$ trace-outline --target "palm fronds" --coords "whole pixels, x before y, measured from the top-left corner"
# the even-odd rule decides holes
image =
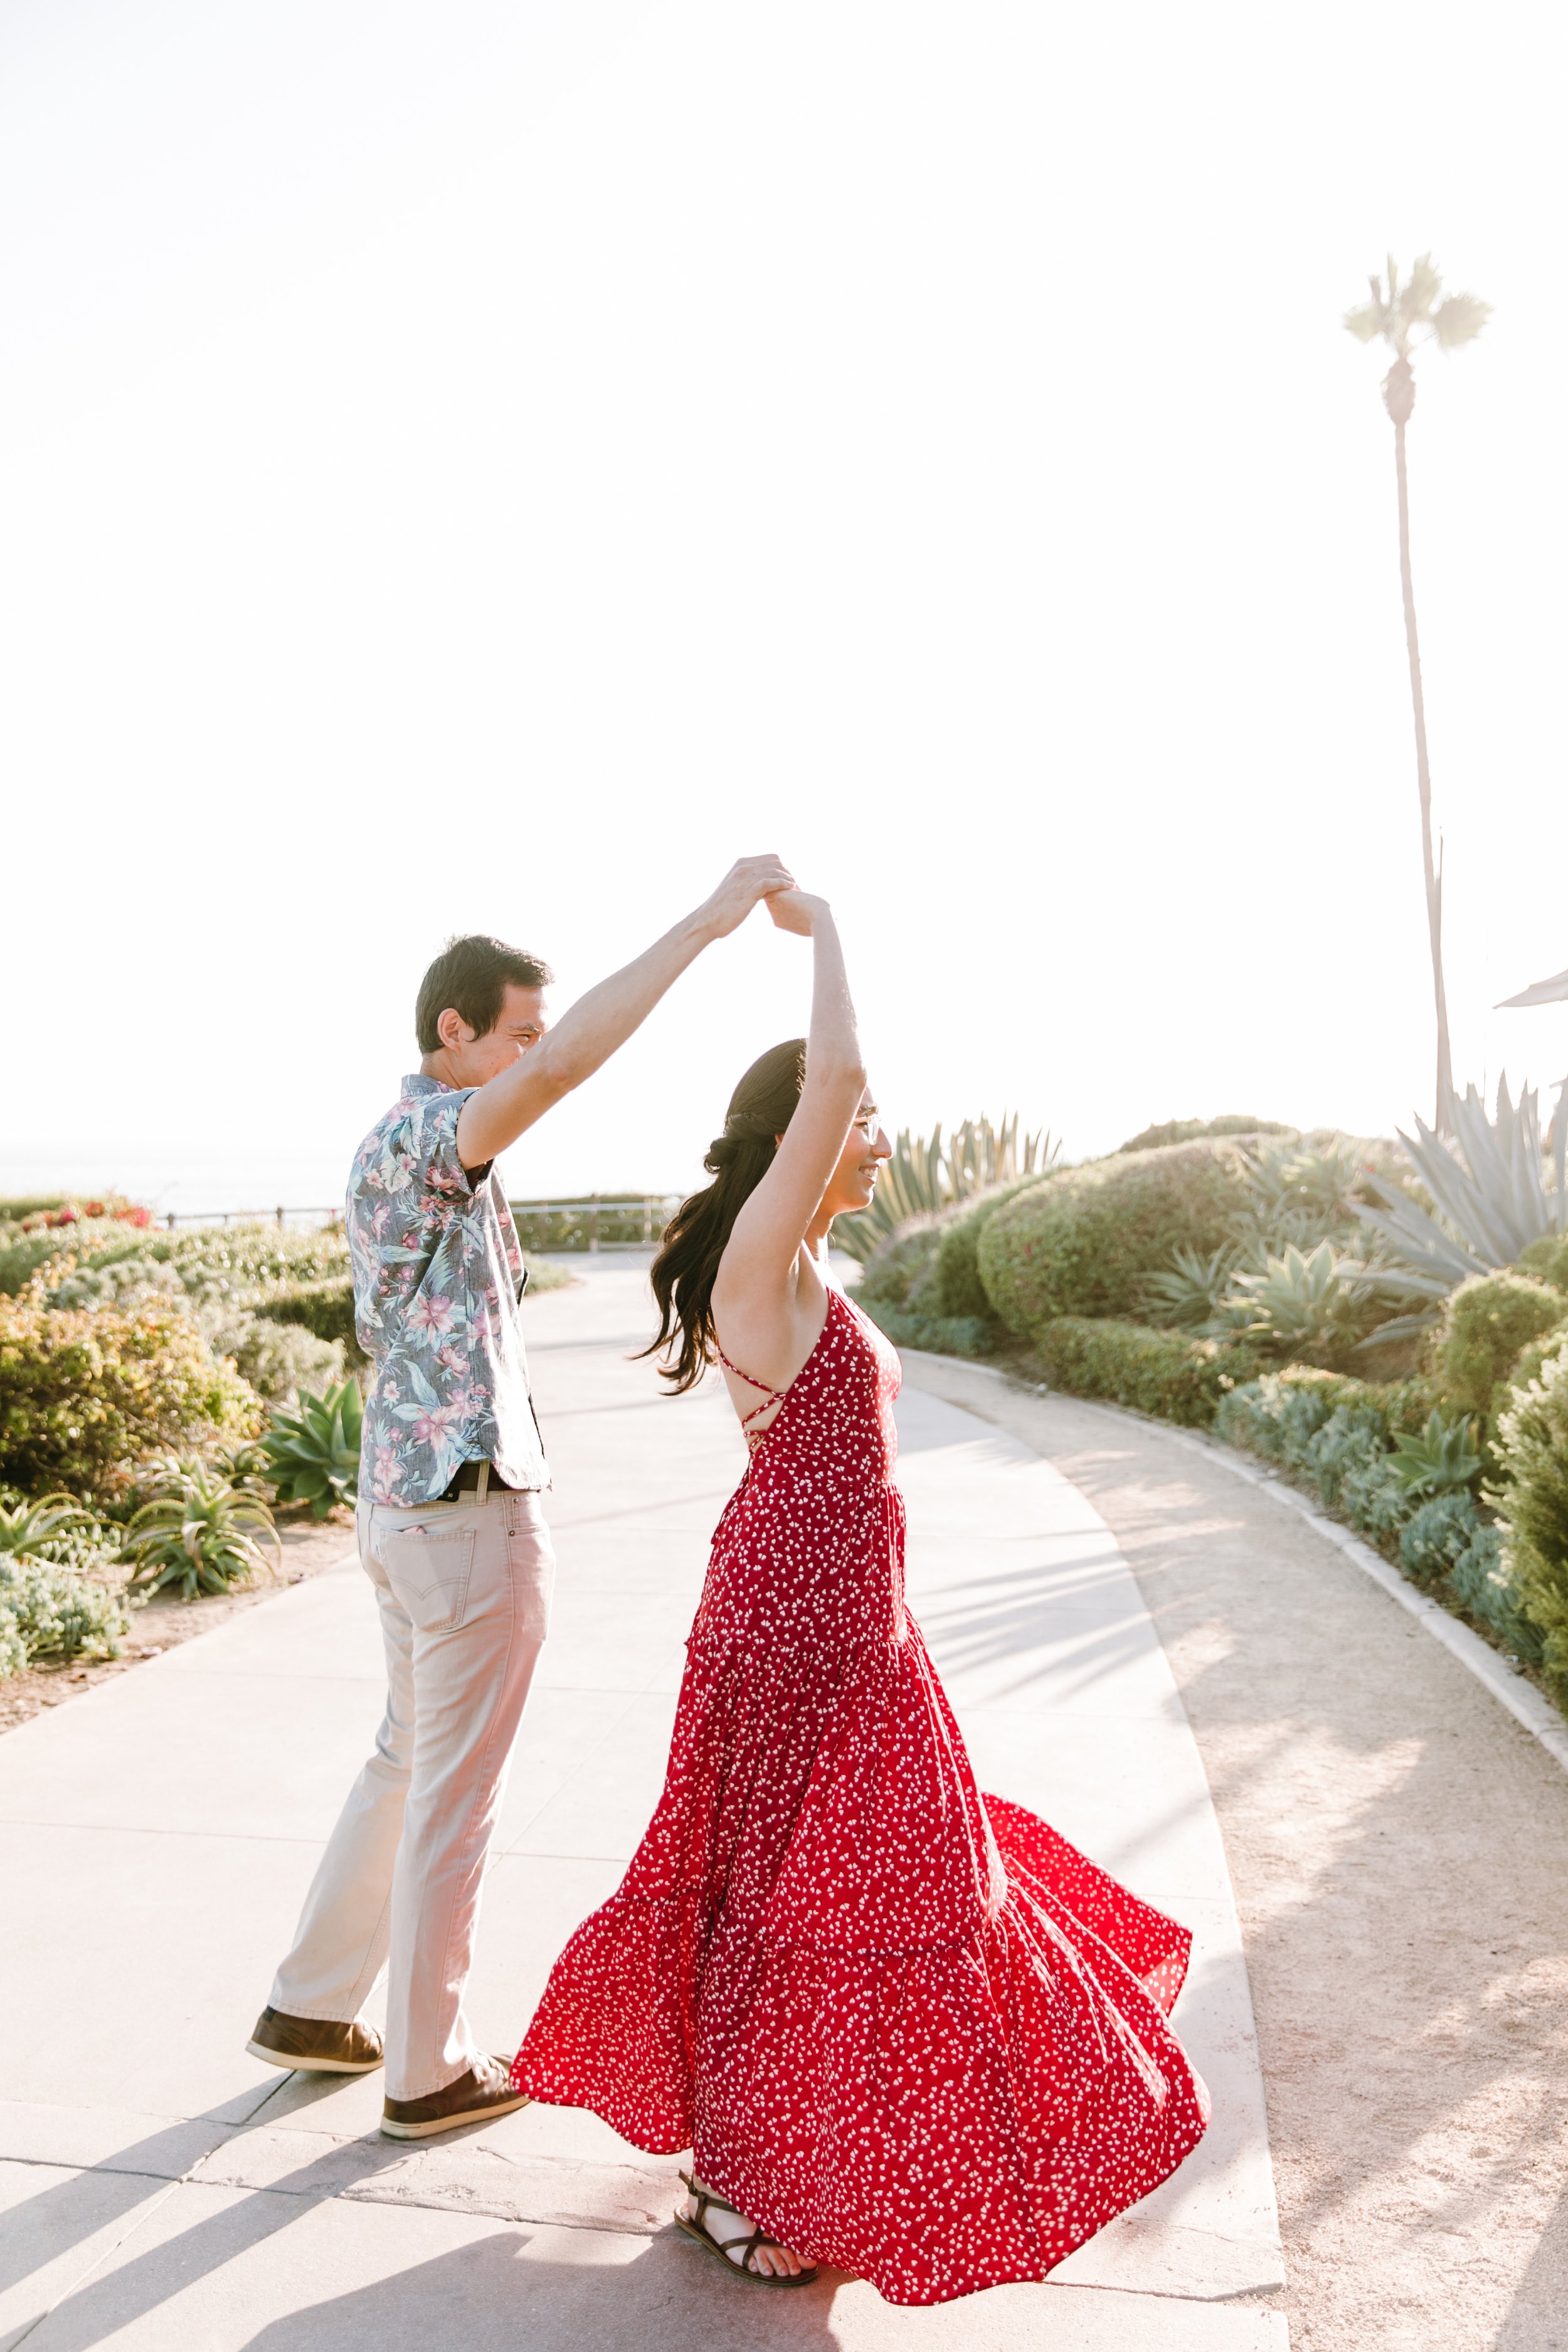
[[[1491,306],[1469,293],[1458,292],[1443,297],[1442,277],[1428,254],[1417,257],[1403,283],[1394,257],[1387,257],[1385,280],[1373,274],[1369,280],[1371,300],[1344,313],[1344,329],[1365,344],[1382,336],[1399,360],[1406,360],[1415,341],[1433,341],[1445,350],[1455,349],[1478,337],[1491,314]]]

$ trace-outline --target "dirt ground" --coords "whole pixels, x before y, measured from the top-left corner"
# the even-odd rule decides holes
[[[907,1377],[1005,1427],[1073,1478],[1114,1528],[1158,1624],[1211,1779],[1243,1923],[1260,2039],[1289,2282],[1281,2298],[1297,2352],[1568,2352],[1568,1777],[1439,1643],[1289,1508],[1135,1417],[1059,1395],[1037,1396],[965,1367],[910,1356]]]
[[[187,1602],[159,1597],[132,1611],[131,1632],[121,1658],[91,1664],[78,1661],[39,1664],[0,1682],[0,1734],[164,1651],[205,1632],[283,1589],[353,1554],[354,1537],[352,1513],[340,1509],[323,1522],[280,1520],[278,1529],[283,1554],[275,1578],[262,1577],[241,1591]]]

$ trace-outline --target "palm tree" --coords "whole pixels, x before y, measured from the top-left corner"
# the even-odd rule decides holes
[[[1386,286],[1374,274],[1370,279],[1371,301],[1344,314],[1343,326],[1363,344],[1381,337],[1394,352],[1394,362],[1382,384],[1384,402],[1394,427],[1401,579],[1413,703],[1426,889],[1437,1028],[1436,1126],[1441,1135],[1451,1133],[1452,1075],[1441,945],[1441,870],[1434,865],[1430,805],[1430,782],[1421,671],[1411,567],[1405,432],[1415,402],[1412,351],[1430,342],[1447,352],[1476,339],[1490,313],[1490,306],[1468,293],[1443,294],[1441,278],[1428,255],[1418,257],[1403,286],[1393,257],[1388,257]]]

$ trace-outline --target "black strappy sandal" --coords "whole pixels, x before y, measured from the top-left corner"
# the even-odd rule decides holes
[[[752,2266],[758,2248],[763,2245],[780,2246],[782,2242],[758,2226],[747,2239],[738,2234],[724,2242],[716,2238],[703,2225],[709,2208],[731,2214],[744,2224],[751,2219],[717,2194],[699,2187],[693,2175],[683,2172],[679,2176],[698,2207],[693,2218],[676,2213],[675,2225],[705,2251],[719,2259],[728,2272],[750,2283],[774,2288],[795,2288],[814,2283],[820,2274],[817,2265],[808,2265],[796,2274],[768,2275]]]

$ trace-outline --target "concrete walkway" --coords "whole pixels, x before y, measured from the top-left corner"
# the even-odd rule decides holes
[[[1178,2179],[1073,2257],[1048,2286],[1005,2288],[930,2311],[898,2311],[854,2281],[778,2297],[724,2280],[668,2227],[676,2164],[642,2156],[586,2114],[540,2107],[415,2152],[378,2137],[381,2082],[276,2076],[242,2048],[321,1847],[380,1711],[380,1654],[369,1591],[351,1562],[0,1740],[0,1870],[8,1922],[0,1966],[0,2351],[78,2352],[104,2343],[160,2352],[661,2352],[664,2347],[996,2347],[1049,2344],[1058,2352],[1284,2352],[1286,2323],[1266,2302],[1281,2272],[1251,2010],[1224,1853],[1198,1752],[1149,1614],[1108,1527],[1080,1491],[1015,1436],[912,1387],[900,1406],[914,1600],[985,1786],[1032,1806],[1196,1933],[1195,1966],[1176,2021],[1215,2095],[1212,2134]],[[732,1414],[716,1387],[674,1406],[628,1352],[648,1328],[640,1270],[609,1262],[529,1309],[541,1410],[558,1481],[551,1512],[563,1569],[554,1630],[516,1757],[487,1898],[470,2010],[488,2046],[509,2053],[570,1928],[613,1889],[655,1802],[709,1534],[743,1461]]]

